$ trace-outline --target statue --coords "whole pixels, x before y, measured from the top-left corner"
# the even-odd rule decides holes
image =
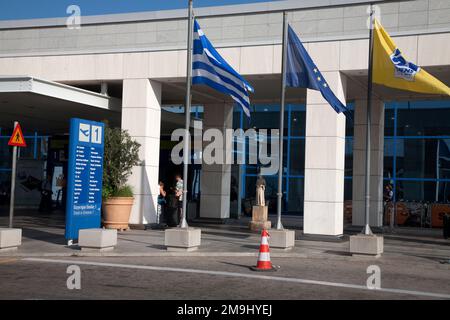
[[[271,229],[271,222],[268,218],[268,208],[265,202],[265,197],[266,181],[259,172],[258,177],[256,183],[256,205],[253,206],[252,215],[252,220],[249,224],[250,229],[253,231],[259,231],[263,229]]]
[[[259,206],[265,206],[265,194],[266,182],[264,178],[260,175],[258,175],[258,178],[256,182],[256,205]]]

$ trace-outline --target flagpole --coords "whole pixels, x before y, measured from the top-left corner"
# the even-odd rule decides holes
[[[372,4],[370,4],[370,15],[369,38],[369,54],[368,77],[367,106],[367,112],[366,119],[367,123],[366,134],[366,140],[365,179],[365,225],[362,233],[366,235],[371,235],[372,233],[370,226],[370,176],[371,160],[370,162],[371,152],[370,148],[371,146],[371,120],[372,98],[372,93],[373,85],[372,81],[373,69],[373,48],[374,44],[373,27],[374,27],[373,20],[373,16],[374,12]]]
[[[436,163],[436,179],[437,177],[436,184],[436,188],[435,201],[438,202],[439,200],[439,187],[440,169],[439,167],[440,163],[440,140],[438,140],[437,147],[437,151],[436,158],[437,156]]]
[[[17,160],[17,151],[18,147],[17,146],[13,146],[12,162],[11,179],[11,187],[10,198],[9,219],[9,228],[13,228],[14,207],[15,197],[16,174]],[[18,121],[14,121],[14,128],[15,130],[18,124]],[[13,132],[15,131],[14,129]]]
[[[188,228],[186,217],[187,203],[187,197],[188,189],[187,191],[188,179],[188,169],[190,150],[190,120],[191,98],[192,74],[192,54],[193,32],[193,0],[188,0],[188,32],[187,43],[188,41],[187,50],[187,65],[186,88],[185,118],[185,132],[184,136],[183,159],[183,195],[182,204],[181,221],[179,227],[182,228]]]
[[[287,13],[285,10],[283,13],[283,31],[282,54],[282,59],[281,82],[281,103],[280,107],[279,130],[279,152],[278,157],[279,157],[278,180],[277,205],[277,219],[276,230],[282,230],[283,226],[281,220],[282,203],[283,189],[282,185],[283,179],[283,160],[284,128],[285,99],[286,83],[286,72],[287,50],[288,28]]]

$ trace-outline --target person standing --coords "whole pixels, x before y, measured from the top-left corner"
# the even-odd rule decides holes
[[[167,194],[164,188],[164,184],[161,180],[159,183],[158,208],[158,211],[157,222],[159,225],[161,221],[161,217],[164,217],[164,212],[166,201],[166,196]]]
[[[183,197],[184,182],[183,181],[180,174],[176,174],[175,177],[176,182],[175,189],[175,195],[177,199],[178,203],[178,207],[177,211],[178,221],[180,224],[181,220],[181,214]]]
[[[41,189],[41,199],[39,207],[39,212],[50,211],[51,211],[52,207],[52,180],[51,175],[47,175],[46,179],[42,182]]]
[[[383,191],[384,211],[384,215],[386,223],[387,224],[391,223],[390,222],[390,214],[394,214],[395,210],[392,203],[394,193],[393,192],[393,188],[392,186],[389,182],[385,187]]]
[[[384,189],[383,196],[385,202],[387,203],[392,201],[393,197],[393,188],[391,184],[387,184]]]

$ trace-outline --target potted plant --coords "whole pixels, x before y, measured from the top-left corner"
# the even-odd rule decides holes
[[[119,128],[112,128],[105,125],[104,148],[103,179],[103,187],[102,191],[103,203],[103,226],[108,229],[129,230],[129,220],[134,200],[133,191],[130,185],[127,184],[127,180],[131,173],[133,167],[140,164],[138,152],[139,152],[140,144],[132,139],[128,132]]]

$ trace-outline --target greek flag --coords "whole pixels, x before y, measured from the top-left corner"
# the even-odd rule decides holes
[[[194,19],[194,32],[193,55],[193,67],[192,84],[204,84],[218,91],[228,95],[238,103],[242,108],[245,114],[250,117],[250,102],[248,92],[253,92],[254,90],[249,83],[228,64],[220,55],[202,31],[197,21]]]

